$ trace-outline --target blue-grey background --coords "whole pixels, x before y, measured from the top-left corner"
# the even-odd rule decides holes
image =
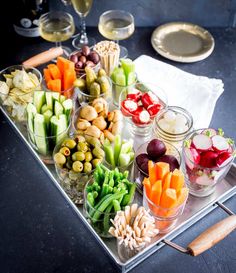
[[[91,11],[87,17],[86,21],[88,26],[97,26],[100,15],[105,11],[111,9],[121,9],[126,10],[132,13],[135,19],[136,26],[157,26],[164,23],[172,21],[187,21],[207,27],[221,27],[236,26],[236,0],[94,0],[93,6]],[[64,6],[61,0],[50,0],[50,8],[56,10],[63,9],[73,14],[77,25],[79,25],[79,19],[71,6]]]

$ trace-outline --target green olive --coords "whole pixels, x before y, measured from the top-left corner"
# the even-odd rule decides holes
[[[72,169],[72,167],[73,161],[69,158],[68,157],[66,164],[66,168],[70,170]]]
[[[63,146],[65,146],[69,148],[69,149],[73,149],[76,145],[76,144],[75,140],[71,139],[68,139],[63,142]]]
[[[76,161],[74,162],[73,163],[72,168],[74,172],[82,172],[83,168],[83,163],[79,162],[81,161]]]
[[[88,151],[88,146],[86,142],[79,142],[77,145],[77,150],[85,153],[86,152]]]
[[[59,152],[58,154],[57,152],[54,156],[54,160],[57,165],[62,165],[66,163],[66,158],[63,154]]]
[[[66,156],[69,156],[70,154],[70,149],[67,147],[63,147],[58,151],[61,153]]]
[[[92,161],[93,168],[97,167],[95,166],[101,163],[102,161],[102,159],[100,159],[96,158],[92,160]]]
[[[92,164],[89,162],[85,162],[84,165],[84,172],[87,173],[91,172],[92,168]]]
[[[93,158],[93,157],[91,152],[86,152],[85,155],[85,160],[86,162],[90,162]]]
[[[75,161],[84,161],[85,159],[85,154],[83,152],[79,151],[77,153],[76,151],[73,155],[72,153],[72,160]]]
[[[100,158],[100,159],[104,158],[105,154],[103,150],[99,147],[98,146],[94,148],[92,152],[93,154],[96,158]]]

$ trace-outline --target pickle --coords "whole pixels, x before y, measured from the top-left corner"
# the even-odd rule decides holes
[[[91,96],[95,97],[99,97],[101,90],[100,84],[96,82],[93,82],[90,86],[89,91]]]
[[[111,90],[111,89],[109,81],[107,77],[105,76],[101,76],[103,77],[99,77],[97,80],[97,81],[100,85],[101,89],[101,93],[105,93],[107,97],[108,95],[109,97]]]
[[[107,75],[104,69],[100,68],[98,72],[98,77],[107,76]]]
[[[95,82],[96,78],[97,80],[97,77],[93,69],[87,66],[85,67],[86,77],[86,84],[88,89],[89,89],[92,83]]]
[[[86,83],[85,79],[79,78],[75,80],[73,84],[74,84],[74,86],[79,88],[80,90],[85,91],[86,89]]]

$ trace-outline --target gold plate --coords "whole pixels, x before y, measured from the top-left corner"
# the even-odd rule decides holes
[[[212,52],[214,48],[214,39],[210,33],[206,30],[199,26],[190,23],[180,22],[174,22],[162,25],[154,30],[151,38],[151,42],[153,47],[158,53],[164,57],[174,61],[182,62],[187,63],[199,61],[204,59],[208,57]]]

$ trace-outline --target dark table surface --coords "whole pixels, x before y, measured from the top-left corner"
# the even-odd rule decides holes
[[[51,182],[38,163],[0,112],[0,141],[2,149],[0,156],[0,273],[36,273],[109,272],[116,272],[116,267],[87,230],[60,193]],[[235,63],[236,49],[236,29],[225,29],[215,28],[210,30],[215,39],[216,45],[213,54],[205,60],[197,63],[189,64],[181,64],[168,61],[159,56],[151,47],[150,39],[153,28],[138,28],[133,36],[126,41],[122,42],[128,48],[132,60],[142,54],[146,54],[171,64],[184,70],[195,74],[222,79],[225,85],[225,91],[217,102],[211,125],[217,128],[221,126],[228,135],[236,139],[236,121],[235,117],[236,101],[235,87],[236,83],[236,67]],[[130,272],[162,272],[201,273],[206,272],[223,273],[236,272],[236,233],[232,233],[224,240],[200,256],[195,258],[181,254],[166,246]],[[6,49],[1,51],[1,61],[0,68],[13,64],[19,63],[31,56],[48,48],[49,44],[39,38],[30,40],[11,35],[4,45]],[[218,208],[175,239],[174,241],[185,246],[202,231],[227,215]],[[225,203],[231,210],[236,211],[235,197]],[[89,29],[90,34],[94,35],[98,40],[102,39],[96,29]]]

